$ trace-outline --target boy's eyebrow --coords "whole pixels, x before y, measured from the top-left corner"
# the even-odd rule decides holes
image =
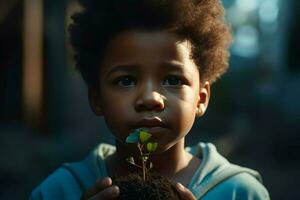
[[[166,61],[161,64],[161,67],[165,70],[176,71],[183,72],[184,71],[185,65],[182,63],[178,61],[173,60],[171,61]]]
[[[192,75],[190,71],[191,70],[185,70],[186,65],[181,62],[174,60],[170,60],[172,61],[166,61],[162,63],[162,66],[164,70],[171,71],[176,71],[182,74],[186,74],[188,76],[192,77]]]
[[[110,67],[112,68],[107,72],[107,76],[108,76],[118,71],[129,72],[137,71],[138,67],[138,64],[134,63],[127,63],[129,64],[124,63],[126,64],[121,64]],[[163,69],[170,70],[183,71],[184,67],[184,64],[178,61],[173,60],[171,61],[166,61],[162,62],[161,66]]]
[[[174,69],[178,69],[182,70],[184,68],[184,64],[178,61],[173,60],[171,61],[164,61],[162,64],[162,66],[167,68]]]
[[[136,71],[138,67],[138,65],[136,64],[120,64],[118,65],[112,66],[110,70],[107,73],[108,76],[112,74],[117,71],[122,71],[129,72]]]

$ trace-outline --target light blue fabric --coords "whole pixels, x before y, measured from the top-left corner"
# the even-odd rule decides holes
[[[195,156],[199,157],[202,161],[198,169],[194,175],[188,187],[193,193],[197,199],[206,200],[228,199],[229,200],[266,200],[270,199],[268,193],[266,189],[262,184],[262,179],[258,172],[247,168],[242,167],[229,163],[227,159],[226,159],[218,153],[214,145],[210,143],[199,143],[198,145],[191,148],[187,147],[186,150]]]
[[[197,199],[206,200],[218,200],[222,199],[227,200],[270,200],[269,195],[266,189],[262,184],[260,175],[256,171],[231,164],[223,157],[218,153],[214,145],[210,143],[199,143],[198,145],[186,148],[187,151],[201,159],[201,164],[187,187],[193,192]],[[107,176],[107,171],[105,165],[104,159],[115,152],[115,147],[107,144],[100,144],[86,159],[80,162],[64,164],[63,166],[55,171],[32,192],[30,199],[33,200],[46,200],[50,199],[63,200],[75,200],[80,198],[84,189],[92,186],[96,180]]]

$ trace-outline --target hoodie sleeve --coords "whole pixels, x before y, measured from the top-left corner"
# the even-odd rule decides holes
[[[52,199],[61,200],[66,200],[79,199],[81,195],[81,190],[78,184],[72,175],[67,170],[63,168],[60,168],[53,173],[31,193],[29,200],[48,200]]]
[[[48,177],[31,193],[30,200],[73,200],[80,199],[82,193],[86,188],[90,188],[95,182],[98,179],[107,176],[107,174],[104,159],[115,152],[115,147],[108,144],[100,143],[83,161],[71,163],[67,163],[63,164],[60,168],[55,171]]]
[[[216,200],[220,199],[233,200],[270,200],[269,194],[265,187],[255,178],[251,175],[247,173],[240,173],[222,182],[216,186],[207,193],[200,199],[203,200]]]

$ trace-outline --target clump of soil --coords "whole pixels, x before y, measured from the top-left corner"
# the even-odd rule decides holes
[[[117,185],[120,189],[120,194],[118,200],[175,200],[181,200],[176,190],[174,185],[168,180],[157,173],[153,172],[154,173],[148,173],[146,181],[144,181],[141,174],[131,174],[127,176],[117,178],[113,180],[113,184]]]

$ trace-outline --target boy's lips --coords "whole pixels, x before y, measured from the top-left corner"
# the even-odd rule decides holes
[[[157,126],[155,127],[141,127],[141,128],[149,133],[153,134],[158,133],[162,133],[160,132],[164,131],[164,129],[166,128]]]
[[[156,117],[152,118],[146,118],[141,120],[137,123],[136,123],[134,128],[137,129],[137,128],[141,128],[150,133],[158,133],[163,131],[166,127],[166,126],[162,121],[160,118]]]

